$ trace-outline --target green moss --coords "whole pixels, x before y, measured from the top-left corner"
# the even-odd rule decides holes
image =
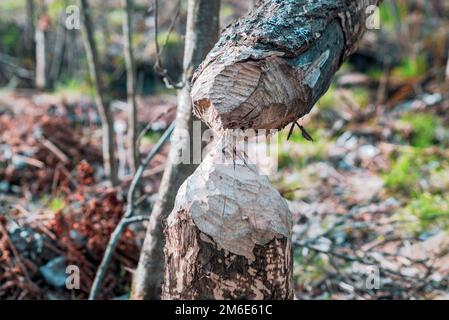
[[[65,207],[65,203],[64,199],[63,199],[59,197],[52,198],[49,204],[49,209],[50,209],[54,212],[56,212],[64,208]]]
[[[402,155],[393,162],[391,170],[386,174],[384,176],[385,186],[389,191],[410,194],[415,191],[418,191],[418,184],[420,176],[419,173],[419,167],[415,160],[408,154]]]
[[[10,24],[9,23],[8,28],[6,33],[2,34],[1,40],[2,44],[7,51],[11,50],[14,46],[16,46],[19,41],[20,43],[21,31],[16,25]]]
[[[409,57],[404,58],[400,64],[400,65],[393,69],[392,74],[399,77],[403,79],[409,79],[418,77],[424,74],[428,69],[428,65],[425,58],[423,56],[419,56],[415,58]]]
[[[377,67],[373,67],[369,69],[368,69],[367,73],[370,78],[376,81],[380,81],[385,71]]]
[[[283,169],[287,167],[291,167],[294,166],[294,162],[293,158],[290,153],[284,152],[280,152],[279,155],[279,160],[278,165],[280,169]]]
[[[55,85],[55,93],[58,94],[85,94],[91,97],[95,96],[94,95],[94,91],[93,87],[89,85],[87,80],[82,79],[69,78],[65,80],[60,82]]]
[[[294,255],[294,265],[293,278],[296,285],[305,286],[314,286],[326,278],[331,267],[329,263],[326,255],[321,254],[317,254],[314,252],[309,252],[309,254],[305,256],[302,254],[302,250],[295,250]]]
[[[161,138],[162,134],[161,132],[151,131],[150,131],[143,136],[143,140],[144,140],[152,144],[154,144]]]
[[[182,36],[175,32],[172,32],[172,34],[171,32],[167,41],[166,50],[176,50],[180,48],[183,44]],[[159,45],[162,47],[164,44],[167,38],[168,32],[166,31],[164,32],[160,32],[157,37]]]
[[[111,26],[119,28],[120,27],[121,28],[123,21],[123,14],[124,12],[122,8],[115,8],[108,10],[107,17],[108,22]]]
[[[354,99],[357,103],[362,109],[367,108],[370,102],[370,92],[368,89],[360,87],[357,87],[351,90]]]
[[[436,130],[440,124],[439,119],[434,116],[430,114],[418,113],[417,114],[407,113],[401,119],[402,122],[412,127],[413,133],[411,140],[411,145],[415,147],[422,148],[429,147],[434,145],[436,141]]]
[[[289,126],[278,135],[279,149],[279,166],[281,169],[286,167],[305,168],[309,163],[318,162],[324,160],[327,156],[328,149],[332,142],[332,140],[326,138],[322,129],[315,129],[311,127],[307,129],[308,133],[316,140],[312,142],[305,139],[302,135],[301,131],[296,127],[289,140],[287,142],[287,138],[290,128]]]
[[[447,229],[449,228],[449,196],[446,195],[423,193],[413,200],[404,208],[400,214],[400,219],[405,223],[404,225],[407,230],[416,233],[421,233],[434,228]]]

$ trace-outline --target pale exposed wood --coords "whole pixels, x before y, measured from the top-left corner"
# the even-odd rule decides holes
[[[254,10],[227,28],[222,35],[220,40],[201,66],[194,77],[192,91],[195,113],[211,127],[217,130],[242,128],[265,129],[279,129],[308,113],[316,102],[329,87],[332,76],[338,69],[346,57],[355,51],[357,43],[365,30],[366,19],[369,15],[368,6],[378,4],[379,0],[323,0],[319,1],[297,0],[262,0]]]
[[[232,157],[223,158],[221,147],[211,152],[192,176],[188,178],[179,190],[174,210],[167,220],[165,255],[166,263],[165,280],[163,290],[163,299],[291,299],[293,295],[292,283],[291,214],[285,201],[271,185],[267,178],[258,174],[255,167],[236,160],[235,166]]]

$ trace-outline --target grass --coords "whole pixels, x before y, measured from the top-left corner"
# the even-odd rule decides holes
[[[406,194],[410,194],[419,190],[418,184],[420,179],[419,166],[415,160],[411,155],[407,154],[400,155],[400,157],[393,161],[391,169],[384,177],[385,183],[385,187],[391,192]]]
[[[367,108],[371,100],[370,94],[370,90],[366,88],[360,87],[356,87],[351,90],[351,91],[354,101],[357,102],[358,106],[363,109]]]
[[[400,214],[400,218],[405,224],[405,229],[413,233],[422,233],[430,230],[436,228],[447,230],[449,229],[449,195],[433,194],[426,192],[419,195],[414,199],[404,208]]]
[[[53,211],[54,212],[56,212],[64,208],[65,207],[65,203],[64,199],[63,199],[59,197],[54,197],[56,198],[52,198],[49,204],[49,209]]]
[[[394,76],[400,77],[403,80],[416,78],[424,74],[428,68],[428,64],[423,56],[420,55],[415,58],[411,57],[405,57],[402,61],[397,67],[393,69],[392,74]]]
[[[55,94],[84,94],[89,96],[92,97],[94,96],[94,90],[92,86],[86,81],[79,79],[69,78],[69,79],[57,83],[55,87]]]
[[[313,142],[305,140],[298,128],[295,129],[288,142],[287,139],[289,128],[288,126],[287,128],[279,134],[279,167],[282,168],[294,166],[300,169],[305,167],[312,162],[318,162],[324,160],[327,156],[328,149],[332,141],[326,138],[322,130],[320,129],[307,128],[308,133],[314,138]]]
[[[422,148],[430,147],[436,144],[436,130],[440,125],[440,120],[436,117],[430,114],[420,113],[415,114],[411,113],[407,113],[401,118],[401,122],[412,127],[413,132],[412,137],[410,142],[413,147]]]
[[[163,133],[163,132],[150,131],[141,138],[145,141],[150,143],[151,144],[155,144],[161,137]]]
[[[6,12],[9,11],[13,11],[24,10],[24,1],[10,0],[1,0],[0,3],[0,12],[4,14],[8,13]]]

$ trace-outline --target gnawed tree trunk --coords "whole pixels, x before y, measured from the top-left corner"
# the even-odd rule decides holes
[[[379,0],[322,0],[318,1],[298,0],[261,0],[253,11],[229,27],[222,35],[220,41],[202,64],[193,79],[192,95],[194,103],[194,113],[215,130],[232,129],[279,129],[307,114],[329,87],[332,77],[345,59],[356,50],[356,46],[364,32],[367,19],[372,13],[368,7],[379,4]]]
[[[191,88],[190,84],[194,71],[204,59],[218,38],[219,30],[219,16],[220,0],[188,0],[188,11],[183,69],[184,69],[183,80],[185,85],[178,93],[178,102],[176,124],[173,134],[171,147],[167,165],[161,183],[157,201],[153,209],[138,266],[133,280],[132,299],[156,299],[160,298],[164,269],[164,258],[163,249],[164,245],[163,224],[173,208],[177,191],[186,178],[193,173],[197,166],[193,162],[183,163],[183,155],[186,150],[192,151],[193,139],[193,122],[191,98]],[[195,156],[191,153],[191,159]]]
[[[378,4],[377,0],[323,0],[319,1],[299,0],[261,0],[254,10],[228,28],[193,78],[192,94],[195,112],[220,137],[232,135],[233,129],[279,129],[305,115],[329,87],[331,79],[346,57],[353,53],[365,29],[366,20],[372,11],[367,6]],[[285,202],[265,177],[260,176],[249,163],[222,164],[220,156],[227,153],[224,146],[214,149],[196,171],[180,188],[174,209],[167,221],[165,254],[166,266],[162,298],[169,299],[292,299],[291,215]],[[234,150],[230,160],[235,161],[240,151],[228,144],[228,150]]]
[[[91,10],[87,0],[79,0],[82,17],[82,32],[84,45],[86,53],[90,76],[94,87],[95,96],[95,100],[102,123],[102,151],[105,174],[111,182],[112,186],[118,184],[117,171],[117,165],[115,156],[115,152],[113,120],[113,116],[109,104],[106,103],[104,97],[104,88],[100,73],[100,68],[96,44],[93,33],[94,28],[92,23]]]
[[[165,251],[166,265],[162,298],[168,299],[293,299],[291,229],[292,225],[291,214],[285,201],[271,185],[267,177],[259,175],[255,166],[248,165],[228,155],[223,157],[221,146],[211,152],[196,171],[180,188],[174,209],[167,222]]]

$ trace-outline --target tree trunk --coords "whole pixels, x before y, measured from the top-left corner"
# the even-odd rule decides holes
[[[271,185],[268,178],[258,174],[256,167],[228,157],[222,161],[222,147],[218,146],[206,158],[197,170],[180,188],[174,210],[167,220],[165,253],[166,265],[162,299],[293,299],[293,293],[291,232],[292,224],[291,214],[285,201]]]
[[[40,7],[40,13],[37,28],[35,28],[35,43],[36,47],[35,52],[36,56],[35,75],[35,84],[38,89],[45,89],[49,86],[48,79],[48,72],[47,49],[46,47],[47,43],[46,34],[49,27],[50,21],[47,11],[46,5],[43,2]]]
[[[446,73],[446,81],[449,82],[449,50],[448,53],[448,57],[446,66],[446,70],[445,75]]]
[[[35,43],[35,38],[36,34],[35,27],[35,23],[34,14],[35,10],[34,1],[32,0],[27,0],[26,3],[26,16],[27,24],[26,22],[25,41],[25,46],[27,50],[30,54],[34,53]]]
[[[192,150],[193,140],[193,127],[192,108],[190,95],[191,89],[190,84],[193,72],[204,59],[218,38],[219,28],[219,16],[220,0],[188,0],[188,14],[186,32],[186,38],[183,67],[184,71],[183,80],[185,85],[178,93],[178,104],[176,126],[172,138],[172,144],[167,164],[160,187],[157,201],[153,209],[140,259],[133,282],[132,299],[156,299],[160,297],[164,268],[164,259],[163,250],[164,244],[163,223],[172,210],[177,191],[188,176],[193,173],[197,166],[192,161],[186,164],[182,162],[183,154],[186,150]]]
[[[132,11],[133,5],[132,0],[122,0],[122,7],[124,8],[123,21],[124,53],[126,65],[127,79],[127,92],[128,114],[128,142],[130,165],[133,175],[139,166],[139,153],[137,149],[137,114],[135,76],[135,69],[132,45]]]
[[[103,135],[102,137],[103,159],[105,174],[110,180],[112,185],[116,185],[118,183],[117,178],[117,168],[115,154],[113,118],[109,105],[104,101],[104,89],[100,74],[100,69],[96,45],[93,34],[93,27],[91,15],[91,9],[87,0],[79,0],[82,17],[82,32],[91,80],[94,86],[95,96],[95,101],[101,118]]]
[[[372,12],[368,7],[379,4],[379,0],[323,0],[319,1],[297,0],[278,1],[274,0],[261,0],[253,11],[229,27],[223,34],[219,42],[205,60],[194,77],[192,91],[195,114],[215,130],[234,129],[280,129],[308,113],[316,102],[327,90],[334,74],[345,59],[356,50],[357,43],[363,34],[368,18]]]
[[[332,77],[344,60],[353,52],[364,31],[368,14],[367,7],[379,1],[319,0],[261,0],[255,9],[228,28],[193,78],[192,94],[195,112],[222,140],[229,136],[245,141],[241,135],[235,135],[234,129],[279,129],[308,113],[315,103],[328,89]],[[243,159],[244,152],[228,141],[214,149],[195,172],[180,188],[174,209],[167,220],[165,254],[166,265],[162,298],[167,299],[289,299],[293,298],[291,236],[292,218],[286,203],[265,177],[258,174],[255,167]]]

